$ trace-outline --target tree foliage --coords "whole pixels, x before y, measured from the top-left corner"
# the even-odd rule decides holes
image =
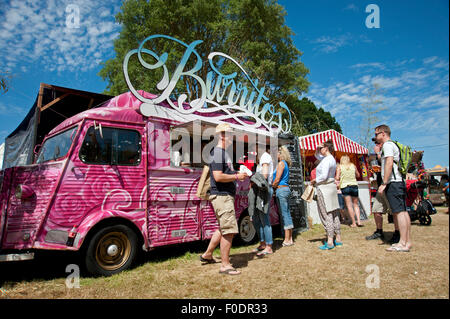
[[[117,14],[116,19],[122,26],[120,34],[114,43],[116,57],[105,62],[99,75],[108,82],[106,93],[116,95],[128,90],[122,72],[122,62],[127,52],[138,47],[143,40],[150,35],[158,34],[169,35],[188,44],[196,40],[204,41],[196,48],[204,63],[199,76],[205,79],[208,71],[207,55],[213,51],[223,52],[237,60],[252,78],[257,78],[259,87],[265,86],[267,95],[273,99],[271,103],[285,100],[288,94],[299,95],[307,90],[309,83],[306,78],[309,71],[300,60],[302,53],[293,45],[292,38],[293,32],[285,24],[284,18],[286,14],[282,6],[271,0],[128,0],[123,3],[121,12]],[[150,72],[141,67],[136,58],[129,61],[129,73],[133,75],[133,85],[137,88],[155,92],[155,87],[161,78],[162,72]],[[169,57],[165,65],[173,70],[179,62],[185,48],[172,42],[155,40],[151,42],[149,49],[160,54],[167,52]],[[186,88],[190,79],[186,77],[183,83],[179,83],[178,90]]]
[[[293,32],[285,23],[286,10],[274,0],[129,0],[123,3],[121,10],[116,16],[116,21],[122,25],[122,30],[114,43],[115,57],[103,63],[103,67],[99,74],[108,84],[105,93],[115,95],[128,91],[122,70],[122,64],[125,56],[129,51],[137,48],[144,39],[151,35],[168,35],[189,44],[196,40],[203,40],[196,48],[203,62],[202,69],[196,74],[205,80],[210,69],[207,57],[210,52],[222,52],[234,58],[248,73],[251,78],[258,80],[258,87],[265,87],[265,96],[270,98],[269,103],[276,105],[281,101],[288,105],[293,113],[293,131],[302,135],[330,128],[341,131],[340,126],[332,116],[306,99],[299,100],[299,96],[307,91],[310,83],[306,78],[309,71],[300,60],[302,53],[294,46],[292,38]],[[135,54],[130,60],[128,66],[128,73],[132,75],[133,87],[157,94],[156,84],[162,79],[162,69],[148,71],[142,67]],[[169,53],[166,65],[169,70],[175,70],[186,48],[171,41],[154,39],[143,47],[160,55],[165,52]],[[190,77],[186,77],[177,83],[174,94],[188,93],[190,100],[195,99],[195,81]],[[225,63],[220,67],[226,75],[239,69],[231,63]],[[192,67],[196,61],[189,61],[187,67]],[[186,88],[194,88],[191,92],[186,92]],[[144,59],[149,63],[156,62]]]
[[[4,72],[0,71],[0,93],[6,93],[9,89],[12,76],[11,75],[8,71]]]
[[[320,107],[318,108],[312,101],[305,97],[301,99],[290,97],[289,104],[294,115],[294,121],[292,130],[295,135],[300,136],[311,134],[331,129],[333,129],[340,133],[342,133],[341,127],[334,117],[327,111]]]

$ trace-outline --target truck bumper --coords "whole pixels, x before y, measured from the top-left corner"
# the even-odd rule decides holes
[[[4,254],[0,254],[0,262],[20,261],[31,260],[35,259],[34,258],[34,253],[32,252],[28,252],[26,253],[18,253]]]

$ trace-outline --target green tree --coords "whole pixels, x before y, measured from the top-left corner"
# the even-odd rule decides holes
[[[252,78],[257,78],[259,87],[264,86],[272,104],[287,100],[290,95],[297,96],[307,91],[309,83],[306,77],[309,71],[300,60],[302,54],[293,44],[292,39],[293,31],[285,25],[285,9],[272,0],[129,0],[123,3],[121,10],[115,18],[122,26],[120,34],[114,43],[116,57],[105,62],[99,74],[108,84],[105,93],[115,95],[128,91],[122,71],[122,62],[127,52],[138,47],[143,40],[150,35],[159,34],[169,35],[189,44],[195,40],[204,40],[196,48],[204,63],[198,75],[205,80],[210,68],[206,55],[214,51],[222,52],[236,59]],[[135,56],[130,59],[128,66],[134,88],[157,93],[156,85],[161,79],[163,70],[150,71],[143,68]],[[164,52],[168,52],[167,68],[173,71],[180,60],[185,48],[172,42],[155,40],[149,43],[147,48],[160,55]],[[190,77],[184,77],[178,84],[174,93],[177,94],[191,88],[189,95],[190,99],[196,98],[195,85]],[[221,69],[228,71],[238,70],[234,65],[224,64]],[[156,61],[145,60],[150,64]]]
[[[315,133],[331,129],[335,130],[342,133],[341,127],[331,113],[317,107],[312,101],[305,97],[300,100],[294,96],[290,96],[289,102],[288,102],[294,115],[293,127],[292,130],[295,135],[301,136]]]

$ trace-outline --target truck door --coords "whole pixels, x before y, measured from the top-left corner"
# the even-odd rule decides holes
[[[148,232],[151,246],[157,246],[199,240],[201,236],[199,217],[199,207],[200,201],[195,194],[202,169],[188,166],[176,166],[171,159],[171,141],[170,137],[171,123],[165,120],[148,122],[148,202]]]
[[[74,150],[63,180],[56,195],[55,201],[48,218],[48,226],[56,225],[60,228],[70,228],[74,225],[78,225],[91,214],[114,210],[128,213],[128,218],[137,224],[145,225],[145,200],[142,195],[145,190],[145,162],[142,158],[143,149],[142,144],[143,127],[126,127],[122,125],[116,125],[103,123],[102,128],[93,123],[87,123],[83,130],[78,144]]]

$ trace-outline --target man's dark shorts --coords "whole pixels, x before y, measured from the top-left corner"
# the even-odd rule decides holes
[[[392,182],[386,185],[385,191],[385,195],[389,203],[390,209],[393,214],[406,211],[406,186],[404,182]]]

